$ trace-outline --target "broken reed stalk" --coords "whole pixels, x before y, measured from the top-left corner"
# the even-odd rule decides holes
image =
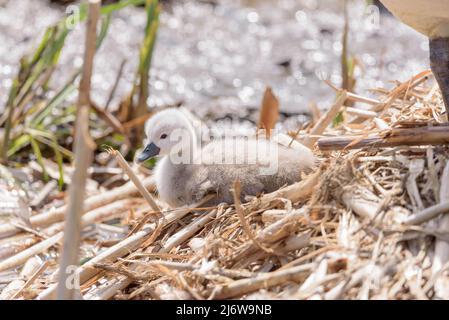
[[[208,223],[214,219],[218,213],[215,209],[210,212],[199,217],[191,223],[181,230],[173,235],[166,241],[164,245],[159,251],[159,253],[166,253],[170,252],[170,250],[179,245],[194,235],[200,230]]]
[[[260,201],[261,206],[266,205],[275,200],[280,198],[289,199],[293,203],[294,203],[308,199],[313,192],[315,188],[318,184],[322,175],[322,169],[318,169],[313,173],[312,173],[302,180],[294,184],[285,187],[270,193],[264,195],[259,199],[255,199],[255,201]]]
[[[100,287],[93,293],[89,293],[83,298],[86,300],[108,300],[119,292],[124,289],[133,282],[133,279],[125,276],[120,276],[113,279],[108,283],[106,283],[104,288]]]
[[[352,107],[348,107],[344,110],[349,114],[354,115],[359,117],[362,118],[373,118],[377,117],[377,113],[372,111],[354,108]]]
[[[99,116],[101,118],[116,132],[120,134],[125,134],[125,131],[122,125],[118,119],[111,113],[103,109],[95,103],[91,101],[90,105],[95,111]]]
[[[379,118],[375,117],[373,120],[377,128],[377,129],[382,130],[388,130],[392,128],[383,120]]]
[[[352,92],[347,92],[347,99],[354,102],[358,102],[367,104],[372,106],[376,106],[380,104],[382,102],[376,99],[366,97],[358,95]],[[325,83],[331,88],[337,92],[338,92],[342,89],[340,89],[331,83],[330,81],[326,80]]]
[[[121,259],[122,261],[136,264],[150,268],[157,269],[162,266],[168,269],[180,271],[197,271],[201,269],[201,265],[196,265],[191,263],[171,261],[157,260],[147,261],[137,260]],[[257,273],[245,270],[227,269],[219,267],[221,268],[212,268],[209,272],[213,274],[218,274],[230,278],[241,278],[254,277]],[[102,265],[97,265],[103,269],[112,271],[110,266]]]
[[[394,102],[394,101],[400,97],[402,93],[404,93],[414,88],[428,79],[429,75],[432,74],[431,70],[426,70],[415,75],[408,80],[402,83],[390,92],[386,101],[374,107],[372,111],[378,112],[382,111],[381,116]]]
[[[138,177],[134,173],[129,165],[123,157],[120,152],[112,148],[107,148],[108,152],[115,157],[118,163],[123,170],[128,176],[135,185],[138,190],[141,194],[146,200],[154,211],[160,212],[161,210],[151,195],[142,183]]]
[[[16,267],[24,263],[31,257],[35,255],[39,254],[60,241],[63,237],[63,233],[60,232],[20,252],[13,256],[3,260],[0,263],[0,272]]]
[[[324,114],[311,130],[308,137],[304,141],[304,145],[312,149],[314,145],[318,138],[317,136],[321,135],[333,120],[336,116],[344,104],[347,98],[347,94],[345,90],[342,90],[338,93],[336,101],[332,107]]]
[[[20,296],[23,291],[27,288],[46,270],[49,265],[50,264],[48,260],[44,262],[39,268],[24,284],[16,293],[11,296],[10,300],[13,300]]]
[[[449,201],[446,201],[427,208],[421,211],[406,218],[403,222],[406,225],[417,225],[423,223],[432,219],[436,217],[441,214],[449,212]]]
[[[29,279],[39,270],[42,264],[40,259],[35,256],[26,261],[25,265],[24,265],[19,274],[19,277],[13,280],[2,289],[0,295],[0,300],[9,300],[24,286],[28,279]]]
[[[314,263],[310,263],[283,270],[266,273],[261,273],[255,277],[246,279],[237,280],[217,288],[213,295],[215,299],[227,299],[245,294],[264,288],[266,289],[275,286],[283,284],[287,282],[297,282],[302,280],[306,277],[306,273],[313,269],[317,265]]]
[[[244,213],[244,209],[240,202],[241,188],[241,184],[239,180],[236,180],[234,183],[233,195],[234,199],[235,208],[237,215],[244,230],[250,240],[258,247],[264,251],[268,253],[272,253],[274,251],[273,250],[264,246],[258,241],[254,235],[248,222],[246,221]]]
[[[350,136],[340,137],[322,138],[318,140],[318,146],[320,150],[324,151],[350,149],[371,148],[382,148],[395,146],[434,145],[444,145],[449,143],[449,127],[443,125],[441,126],[410,128],[394,128],[387,131],[371,137],[361,136]]]
[[[87,176],[87,172],[92,160],[95,144],[90,136],[89,130],[90,93],[93,64],[96,49],[97,29],[97,24],[100,14],[101,0],[89,0],[84,59],[83,71],[79,89],[78,105],[76,122],[75,143],[75,169],[69,192],[69,201],[65,227],[62,252],[60,260],[60,269],[57,292],[57,299],[70,300],[74,300],[78,289],[76,286],[69,286],[67,282],[70,275],[70,269],[74,266],[79,266],[79,252],[81,237],[81,216],[83,211],[85,192],[85,187]]]

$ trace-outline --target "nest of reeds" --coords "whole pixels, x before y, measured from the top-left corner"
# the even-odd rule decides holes
[[[322,160],[316,171],[295,184],[252,199],[246,203],[225,204],[211,208],[202,207],[201,203],[191,207],[157,211],[144,193],[155,191],[151,175],[137,173],[143,186],[136,186],[132,181],[100,193],[88,193],[82,218],[83,229],[81,266],[75,270],[83,299],[426,299],[449,298],[448,253],[449,216],[445,215],[449,210],[449,128],[445,123],[444,107],[438,87],[427,82],[431,72],[424,72],[390,90],[376,90],[379,99],[366,98],[340,90],[335,104],[324,115],[317,115],[307,128],[292,135],[298,141],[313,147]],[[3,287],[1,297],[5,299],[47,299],[54,296],[58,273],[58,257],[63,237],[62,222],[67,205],[63,199],[55,209],[52,197],[46,197],[26,224],[14,221],[0,225],[0,268]],[[367,108],[344,107],[348,101],[356,101]],[[328,126],[339,112],[341,121]],[[165,206],[156,200],[156,206]]]

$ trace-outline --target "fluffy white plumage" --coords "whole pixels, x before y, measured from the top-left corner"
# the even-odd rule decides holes
[[[153,116],[146,124],[147,146],[152,145],[152,149],[157,151],[147,157],[157,154],[164,157],[158,161],[155,171],[156,186],[161,200],[173,207],[191,204],[200,200],[208,193],[216,196],[206,205],[214,205],[222,202],[233,203],[233,198],[230,190],[236,180],[240,180],[242,189],[241,195],[242,201],[246,195],[256,195],[273,191],[285,185],[291,184],[301,179],[301,172],[311,171],[316,162],[313,152],[297,142],[295,149],[280,145],[285,142],[285,136],[280,139],[280,144],[275,141],[252,137],[238,137],[214,140],[201,147],[196,131],[191,122],[183,113],[176,109],[167,109]],[[183,143],[178,139],[170,139],[173,135],[182,139]],[[188,161],[179,164],[181,158]]]

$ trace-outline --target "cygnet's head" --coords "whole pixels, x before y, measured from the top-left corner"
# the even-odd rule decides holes
[[[141,162],[159,155],[161,156],[170,154],[171,150],[181,142],[190,144],[195,143],[195,132],[191,124],[182,112],[176,109],[167,109],[159,112],[148,120],[145,125],[146,141],[144,150],[137,156],[137,161]]]

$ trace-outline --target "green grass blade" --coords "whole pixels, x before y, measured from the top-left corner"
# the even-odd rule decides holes
[[[152,55],[156,39],[157,31],[159,23],[159,11],[160,11],[157,0],[147,0],[147,22],[143,44],[140,51],[139,66],[139,73],[148,73],[151,63]]]
[[[63,159],[63,153],[71,159],[73,158],[73,154],[68,150],[59,145],[55,135],[49,131],[38,130],[32,129],[27,129],[29,136],[53,149],[55,156],[56,162],[58,166],[58,170],[59,174],[58,183],[60,189],[64,184]]]
[[[9,142],[12,125],[12,119],[14,111],[14,107],[13,102],[17,94],[18,87],[19,85],[17,80],[15,80],[12,85],[7,103],[7,108],[8,116],[6,121],[2,149],[2,159],[5,163],[6,162],[8,158],[8,152]]]
[[[69,150],[59,145],[57,142],[56,136],[51,132],[50,131],[27,128],[25,132],[31,135],[38,141],[52,148],[57,148],[60,153],[68,158],[68,159],[72,160],[74,156],[72,152]],[[53,142],[56,142],[56,146],[55,146]]]
[[[34,115],[30,123],[31,127],[35,128],[42,124],[43,120],[50,115],[53,109],[58,106],[65,101],[68,96],[76,90],[76,86],[75,82],[76,78],[80,75],[80,71],[77,71],[72,77],[66,84],[48,103],[44,108]]]
[[[102,18],[101,28],[97,38],[97,44],[96,46],[97,50],[99,49],[108,32],[111,20],[111,14],[107,14]]]
[[[58,183],[59,189],[61,190],[65,182],[64,181],[63,161],[62,155],[58,148],[59,146],[57,142],[55,137],[54,136],[52,140],[53,144],[52,143],[55,156],[58,167],[59,174]]]
[[[30,136],[26,134],[27,135],[22,135],[12,141],[12,143],[7,153],[8,157],[10,157],[15,154],[20,150],[26,146],[30,143]]]
[[[30,142],[37,161],[41,168],[43,173],[43,179],[46,183],[48,180],[48,174],[44,164],[42,154],[38,144],[36,140],[31,136],[29,136],[30,138]]]
[[[108,5],[102,7],[101,12],[103,14],[109,14],[122,9],[129,6],[136,6],[141,5],[145,3],[145,0],[128,0],[124,1],[120,1],[116,3]]]
[[[111,14],[116,11],[120,10],[128,6],[135,6],[140,5],[145,3],[145,0],[128,0],[124,1],[119,1],[119,2],[103,6],[102,7],[100,13],[103,15],[107,15]],[[83,2],[79,7],[79,15],[78,20],[79,22],[83,22],[87,17],[88,10],[87,9],[87,5]],[[67,25],[71,24],[71,21],[73,21],[73,17],[70,16],[61,21],[61,24]]]
[[[47,29],[36,51],[31,59],[30,64],[30,65],[34,65],[37,61],[39,61],[49,42],[53,36],[56,29],[53,25],[52,27],[47,28]]]

